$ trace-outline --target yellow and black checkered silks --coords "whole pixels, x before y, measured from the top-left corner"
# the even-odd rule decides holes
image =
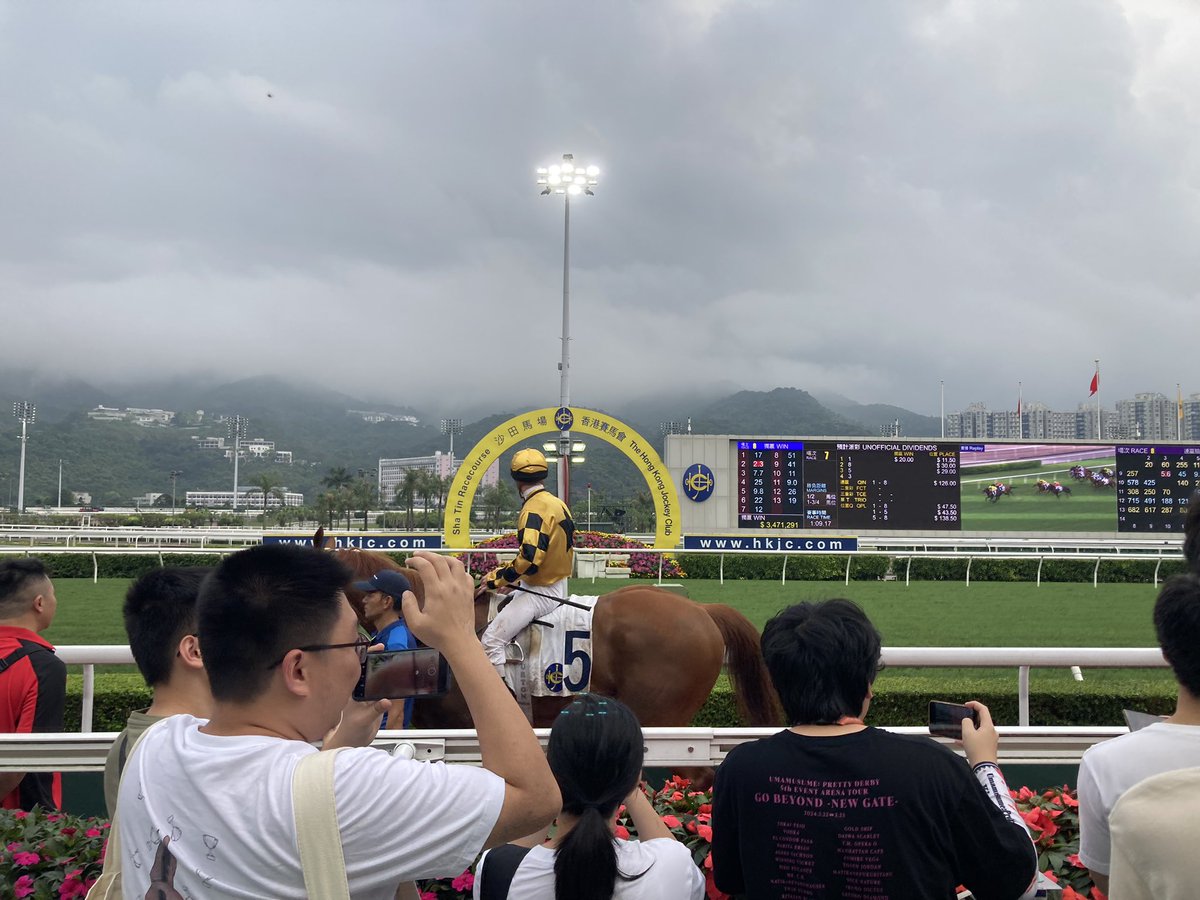
[[[495,569],[484,578],[484,585],[494,588],[523,581],[530,585],[548,585],[570,576],[573,569],[573,544],[575,525],[569,508],[557,497],[543,487],[533,491],[526,496],[518,522],[519,550],[512,561]]]

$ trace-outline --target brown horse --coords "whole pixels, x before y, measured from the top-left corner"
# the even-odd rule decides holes
[[[590,690],[619,699],[632,708],[643,726],[687,726],[708,697],[725,661],[743,724],[750,726],[774,726],[782,721],[777,698],[761,655],[758,631],[746,617],[733,608],[719,604],[700,604],[662,588],[632,584],[602,596],[595,606],[592,622],[592,670]],[[419,728],[473,728],[462,693],[454,689],[443,697],[422,699],[413,706],[413,726]],[[354,580],[363,580],[383,569],[403,570],[411,579],[414,574],[379,552],[342,549],[333,551],[354,573]],[[532,700],[534,727],[548,727],[571,698],[536,697]],[[488,599],[477,599],[475,609],[477,635],[487,626]],[[361,611],[362,594],[348,587],[346,593],[355,609]]]

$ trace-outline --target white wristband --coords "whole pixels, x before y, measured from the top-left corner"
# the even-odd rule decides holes
[[[1010,822],[1020,825],[1026,833],[1030,834],[1028,826],[1018,812],[1004,777],[998,765],[992,762],[983,762],[973,767],[973,773],[983,788],[985,793]]]

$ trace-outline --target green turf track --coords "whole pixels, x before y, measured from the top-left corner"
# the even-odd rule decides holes
[[[968,467],[960,473],[961,495],[961,526],[964,531],[1093,532],[1115,532],[1117,528],[1116,488],[1097,489],[1089,483],[1072,479],[1068,471],[1074,463],[1057,463],[1048,466],[1022,461],[1003,467],[988,467],[986,472],[974,473]],[[988,501],[983,494],[984,487],[996,481],[1003,481],[1014,488],[1014,493],[995,502]],[[1058,481],[1071,488],[1071,495],[1057,496],[1037,493],[1036,483],[1039,478],[1049,481]],[[1090,468],[1114,467],[1113,457],[1084,461],[1078,463]]]
[[[1117,647],[1156,646],[1150,612],[1157,592],[1152,585],[1109,584],[1096,587],[1080,584],[976,583],[916,582],[907,587],[901,582],[791,582],[741,581],[683,580],[681,590],[696,601],[725,603],[740,609],[759,629],[777,610],[796,602],[842,596],[860,602],[881,632],[886,646],[1050,646]],[[45,637],[57,644],[125,644],[120,608],[128,580],[61,579],[55,582],[60,611]],[[1016,687],[1016,669],[889,669],[882,677],[881,687],[892,680],[936,678],[995,679]],[[1168,671],[1096,670],[1087,671],[1088,682],[1141,683],[1152,681],[1171,682]],[[571,580],[571,593],[581,595],[602,593],[639,582]],[[1042,669],[1034,672],[1036,685],[1067,684],[1072,678],[1066,669]],[[131,666],[103,671],[133,671]]]

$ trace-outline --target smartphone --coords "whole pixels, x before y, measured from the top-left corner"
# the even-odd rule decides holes
[[[932,735],[962,740],[962,720],[971,719],[974,724],[978,726],[978,717],[976,711],[965,705],[939,701],[929,701],[929,730]]]
[[[353,693],[354,700],[371,701],[382,699],[403,699],[445,694],[450,688],[450,669],[444,657],[434,648],[423,647],[409,650],[369,652],[362,667],[360,679]]]

